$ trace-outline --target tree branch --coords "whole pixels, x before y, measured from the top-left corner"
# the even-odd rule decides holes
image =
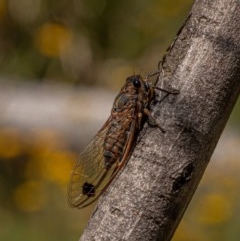
[[[194,193],[206,167],[239,94],[240,88],[240,0],[196,0],[189,18],[166,57],[163,66],[163,73],[160,77],[159,83],[167,83],[174,88],[180,90],[180,94],[176,96],[170,96],[154,107],[154,115],[165,130],[165,135],[156,128],[151,128],[146,124],[138,139],[136,147],[130,159],[123,172],[116,179],[100,200],[92,217],[80,240],[84,241],[103,240],[158,240],[165,241],[170,240],[181,219],[184,212]]]

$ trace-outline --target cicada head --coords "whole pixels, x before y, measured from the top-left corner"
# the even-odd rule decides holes
[[[128,95],[135,96],[142,104],[143,102],[143,106],[147,107],[149,104],[153,99],[155,95],[155,93],[154,89],[148,81],[147,78],[144,81],[140,75],[134,75],[129,77],[126,80],[126,82],[122,89],[122,90],[120,93],[130,94]]]
[[[134,95],[139,93],[139,91],[141,91],[143,83],[143,81],[140,75],[134,75],[132,76],[131,76],[126,79],[126,83],[125,84],[122,88],[122,91],[128,94]]]
[[[134,75],[132,76],[131,76],[126,79],[126,83],[123,87],[124,90],[129,93],[133,94],[144,93],[152,99],[154,95],[154,91],[153,89],[147,80],[143,80],[141,76],[139,75]]]

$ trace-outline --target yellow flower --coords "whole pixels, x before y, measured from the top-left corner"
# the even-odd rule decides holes
[[[230,218],[232,214],[232,210],[227,198],[219,193],[213,193],[208,195],[203,198],[202,205],[199,209],[199,221],[207,225],[218,224],[226,221]]]
[[[33,181],[27,181],[27,182],[20,184],[16,190],[15,189],[14,195],[13,197],[17,207],[22,211],[29,212],[33,212],[38,211],[42,209],[45,203],[45,195],[42,183],[41,182]]]
[[[60,55],[70,47],[72,40],[72,33],[70,29],[64,26],[57,23],[45,23],[45,24],[41,26],[38,30],[36,36],[35,34],[35,39],[36,45],[38,49],[42,54],[47,56],[50,57],[57,57]]]

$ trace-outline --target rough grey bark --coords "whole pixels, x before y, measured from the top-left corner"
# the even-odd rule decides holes
[[[115,180],[100,200],[80,240],[84,241],[105,240],[128,240],[133,241],[138,240],[158,240],[165,241],[170,240],[181,219],[184,212],[194,193],[206,167],[239,94],[240,86],[240,0],[199,0],[194,3],[190,16],[167,56],[163,65],[164,72],[161,76],[161,82],[180,90],[180,94],[176,96],[170,96],[153,108],[155,117],[166,131],[165,135],[157,129],[150,127],[146,124],[138,139],[136,147],[130,159],[123,172]]]

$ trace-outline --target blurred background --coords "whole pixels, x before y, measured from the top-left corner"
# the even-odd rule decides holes
[[[187,15],[193,0],[144,0],[123,1],[100,0],[64,0],[60,1],[40,0],[0,0],[0,241],[43,240],[78,240],[93,207],[77,210],[69,208],[67,204],[67,185],[71,171],[79,153],[108,117],[115,96],[127,76],[137,73],[144,75],[156,71],[158,62],[164,54]],[[235,241],[239,240],[240,226],[240,148],[240,104],[238,103],[227,125],[209,166],[195,195],[173,239],[175,241],[222,240]]]

